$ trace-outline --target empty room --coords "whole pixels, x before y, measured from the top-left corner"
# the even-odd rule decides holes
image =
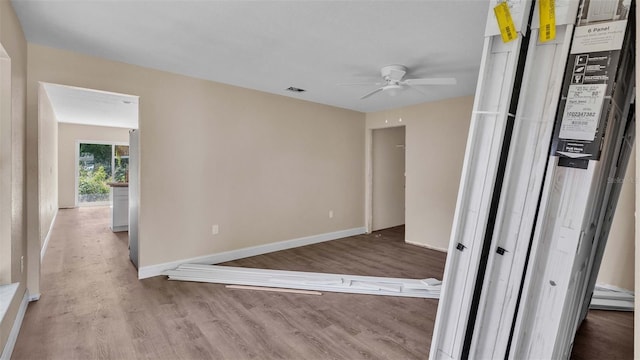
[[[510,2],[490,1],[59,1],[0,1],[0,323],[1,359],[275,359],[628,358],[634,355],[635,216],[636,159],[634,141],[635,10],[631,1]],[[601,106],[597,111],[572,97],[587,96]]]

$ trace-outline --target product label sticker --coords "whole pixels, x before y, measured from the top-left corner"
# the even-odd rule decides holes
[[[526,24],[529,16],[531,1],[529,0],[490,0],[490,4],[487,15],[490,16],[497,16],[495,13],[495,6],[506,2],[509,12],[511,18],[514,26],[512,27],[513,32],[520,33],[522,34],[523,26],[526,28]],[[500,35],[501,31],[498,21],[487,21],[485,28],[485,37]],[[575,22],[575,11],[573,17]],[[570,1],[575,2],[575,0],[571,0]]]
[[[608,124],[615,119],[619,110],[613,97],[614,89],[626,88],[622,80],[619,87],[614,82],[619,73],[626,74],[626,70],[619,71],[618,66],[623,66],[620,59],[624,44],[627,22],[631,8],[631,0],[621,0],[613,2],[592,0],[584,3],[578,17],[566,72],[564,77],[552,145],[552,153],[564,161],[558,165],[576,168],[586,168],[588,161],[600,159]],[[556,25],[563,24],[566,7],[563,0],[556,0]],[[631,76],[624,75],[625,80]],[[540,7],[536,7],[537,11],[541,11]],[[578,3],[574,1],[567,5]],[[575,15],[575,11],[570,12]]]
[[[597,132],[599,119],[607,85],[605,84],[573,84],[569,86],[566,104],[562,119],[559,136],[562,139],[593,141]]]
[[[572,43],[571,54],[615,50],[621,49],[624,38],[627,20],[599,23],[591,25],[579,26],[575,28],[573,44]]]
[[[494,7],[494,11],[500,32],[503,42],[508,42],[517,39],[517,31],[510,13],[509,6],[507,2],[501,2],[496,6]]]
[[[539,34],[539,42],[545,42],[550,41],[555,39],[556,35],[555,10],[555,0],[539,0],[540,27]]]

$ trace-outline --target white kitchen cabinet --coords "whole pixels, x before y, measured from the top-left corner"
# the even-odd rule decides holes
[[[113,232],[128,231],[129,215],[129,189],[127,183],[110,183],[112,204],[111,209],[111,228]]]

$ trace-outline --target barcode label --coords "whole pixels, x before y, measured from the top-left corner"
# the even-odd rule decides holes
[[[539,38],[540,42],[546,42],[555,39],[555,0],[539,0],[540,27]]]
[[[496,6],[494,7],[494,11],[502,39],[505,43],[513,40],[517,38],[517,32],[512,18],[510,12],[508,4],[505,2],[501,2]]]

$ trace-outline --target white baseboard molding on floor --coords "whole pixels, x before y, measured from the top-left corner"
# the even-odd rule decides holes
[[[44,257],[51,237],[53,228],[57,217],[58,211],[58,209],[56,209],[49,228],[43,244],[42,246],[41,253],[41,261],[42,261]]]
[[[283,250],[329,241],[352,236],[364,234],[366,231],[365,227],[361,227],[344,230],[294,239],[229,251],[198,257],[173,261],[165,263],[140,267],[138,273],[138,278],[143,279],[162,275],[164,271],[169,270],[176,269],[179,265],[187,263],[196,264],[216,264],[248,257],[260,255]]]
[[[607,284],[600,283],[596,283],[595,288],[595,289],[610,290],[612,291],[625,293],[633,295],[635,291],[633,291],[616,286]]]
[[[222,266],[195,264],[182,264],[177,269],[164,272],[169,276],[169,280],[191,281],[233,285],[256,286],[260,287],[303,290],[329,292],[424,298],[438,299],[440,294],[441,281],[432,278],[426,279],[416,279],[364,276],[341,274],[307,272]]]
[[[0,359],[3,360],[7,360],[11,359],[12,352],[13,352],[26,311],[28,304],[28,300],[29,296],[28,291],[25,291],[17,314],[2,353]]]
[[[590,305],[590,309],[597,310],[628,311],[634,311],[634,292],[614,286],[605,284],[596,284],[592,297]]]
[[[424,244],[411,241],[407,240],[405,240],[405,243],[412,245],[421,247],[441,252],[447,253],[447,249]]]

